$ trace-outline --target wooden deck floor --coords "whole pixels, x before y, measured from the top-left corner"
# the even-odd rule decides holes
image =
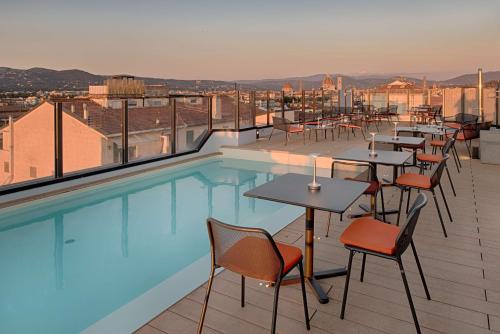
[[[424,333],[483,333],[500,332],[500,210],[500,166],[483,165],[477,160],[469,160],[464,157],[462,172],[458,174],[452,161],[449,166],[459,195],[454,198],[447,181],[443,176],[443,183],[454,218],[453,222],[445,220],[449,235],[447,239],[443,237],[434,205],[431,200],[423,211],[415,233],[414,239],[427,280],[432,299],[427,301],[411,251],[407,252],[403,258],[420,324]],[[308,297],[312,329],[308,332],[305,328],[299,285],[285,286],[280,291],[277,328],[278,333],[415,333],[414,326],[398,268],[394,262],[368,256],[364,283],[359,282],[360,255],[355,258],[345,320],[339,318],[340,308],[345,278],[341,277],[320,281],[331,298],[328,304],[320,305],[309,290]],[[238,275],[225,271],[216,277],[205,322],[204,333],[270,333],[273,289],[260,285],[258,281],[247,279],[246,307],[241,309],[239,298],[240,288]],[[202,286],[162,313],[139,330],[139,334],[174,334],[195,333],[206,286]],[[316,218],[315,267],[321,269],[345,265],[349,254],[338,241],[340,233],[350,223],[349,218],[340,223],[338,216],[333,219],[333,232],[328,239],[324,237],[327,215],[319,211]],[[277,240],[302,247],[304,243],[304,217],[300,217],[274,236]],[[396,204],[400,194],[389,190],[386,194],[387,208]],[[283,149],[282,138],[261,144],[269,149],[275,144]],[[307,150],[300,141],[296,139],[287,149]],[[317,144],[331,150],[332,145],[323,140]],[[346,141],[336,141],[341,148]],[[258,144],[249,148],[259,148]],[[464,147],[458,143],[459,150]]]

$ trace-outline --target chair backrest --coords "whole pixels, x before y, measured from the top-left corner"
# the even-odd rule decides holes
[[[411,243],[413,234],[420,214],[421,209],[427,204],[427,199],[426,194],[420,193],[415,200],[412,205],[411,209],[410,209],[405,222],[402,226],[396,240],[396,252],[399,256],[404,252]]]
[[[463,139],[466,140],[470,140],[474,139],[479,138],[480,131],[479,127],[477,123],[467,123],[469,124],[464,124],[462,127]]]
[[[446,161],[449,157],[449,155],[444,153],[443,157],[439,163],[433,169],[430,177],[431,183],[431,188],[435,187],[439,184],[443,171],[445,167]]]
[[[285,118],[273,116],[273,127],[276,129],[284,131],[288,131],[290,126],[291,122]]]
[[[242,227],[226,224],[212,218],[207,218],[207,224],[211,247],[212,264],[215,268],[222,267],[244,276],[271,282],[275,282],[280,278],[283,273],[284,261],[272,237],[267,231],[257,228]]]
[[[443,156],[447,155],[453,144],[455,140],[452,136],[451,138],[447,138],[447,139],[442,149],[442,152]]]
[[[470,114],[460,113],[455,115],[455,121],[458,123],[464,124],[465,123],[474,123],[478,121],[479,116]]]
[[[390,105],[389,108],[389,113],[393,114],[397,114],[398,105]]]
[[[335,166],[340,164],[341,165],[346,165],[348,166],[364,168],[364,171],[363,171],[355,177],[353,179],[360,181],[369,182],[373,179],[377,179],[377,174],[376,176],[375,171],[374,166],[373,166],[367,163],[350,161],[340,160],[335,160],[335,158],[332,162],[331,169],[331,176],[333,179],[335,172]]]

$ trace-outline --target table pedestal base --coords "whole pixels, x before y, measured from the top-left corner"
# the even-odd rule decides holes
[[[344,276],[348,273],[345,267],[336,269],[315,272],[313,277],[310,278],[306,277],[305,280],[306,282],[315,294],[318,300],[321,304],[325,304],[329,302],[329,298],[327,294],[323,289],[319,283],[319,280],[333,277]],[[296,284],[300,282],[300,275],[290,275],[283,279],[282,285]]]

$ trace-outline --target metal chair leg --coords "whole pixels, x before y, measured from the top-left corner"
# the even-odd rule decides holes
[[[380,189],[381,199],[382,213],[383,217],[383,221],[386,223],[387,223],[385,210],[384,197],[383,192],[383,188],[381,187]]]
[[[447,234],[443,219],[441,214],[439,206],[434,189],[431,189],[431,190],[433,197],[437,210],[439,218],[442,228],[443,232],[445,237],[447,237]]]
[[[345,309],[348,292],[350,276],[352,267],[352,262],[354,254],[354,251],[351,250],[350,252],[348,266],[346,276],[344,292],[343,298],[341,311],[340,318],[344,320]]]
[[[273,128],[271,133],[268,139],[269,142],[273,134],[274,130],[274,128]]]
[[[310,330],[310,323],[308,309],[306,293],[305,284],[302,261],[299,261],[298,266],[301,279],[301,286],[303,301],[304,313],[306,325],[307,330]]]
[[[440,183],[439,184],[439,188],[447,211],[451,222],[453,222],[453,219],[449,208],[447,202],[444,192]]]
[[[405,289],[410,306],[411,311],[415,325],[417,333],[420,334],[421,332],[416,313],[414,306],[409,288],[409,287],[404,269],[401,259],[402,258],[398,258],[398,260],[397,260],[400,270]]]
[[[401,213],[403,199],[404,191],[404,187],[401,187],[401,193],[400,197],[398,213],[397,218],[396,225],[399,226],[399,222]]]
[[[423,272],[417,253],[413,240],[410,242],[411,246],[414,256],[419,272],[422,282],[426,295],[427,299],[430,300],[431,300],[430,294],[427,286]]]
[[[448,168],[446,163],[445,165],[445,169],[447,173],[448,177],[453,193],[455,197],[457,196],[456,193],[454,185]]]
[[[242,275],[241,278],[241,307],[245,307],[245,276]]]
[[[215,271],[213,267],[211,270],[207,288],[206,292],[205,299],[202,309],[202,311],[199,322],[197,332],[197,334],[201,334],[208,304],[210,294],[212,286]]]
[[[276,328],[277,312],[279,296],[279,291],[281,283],[281,279],[279,279],[276,283],[275,287],[274,298],[272,320],[271,333],[274,334],[276,333]]]
[[[407,203],[406,210],[406,214],[408,214],[410,201],[411,195],[411,188],[408,189]]]
[[[364,278],[365,267],[366,263],[366,253],[363,253],[362,264],[361,272],[360,277],[360,282],[363,282]]]
[[[328,237],[329,236],[329,232],[331,223],[331,214],[332,216],[331,212],[329,212],[328,219],[327,229],[325,237]]]

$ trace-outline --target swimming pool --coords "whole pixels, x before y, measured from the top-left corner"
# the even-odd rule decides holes
[[[305,168],[233,159],[211,158],[196,162],[147,173],[15,207],[0,210],[0,333],[16,333],[39,332],[54,334],[88,332],[124,333],[135,329],[207,279],[209,264],[209,245],[205,221],[210,216],[232,224],[263,227],[275,233],[302,212],[299,208],[243,197],[245,191],[273,179],[275,175],[287,172],[310,172]]]

